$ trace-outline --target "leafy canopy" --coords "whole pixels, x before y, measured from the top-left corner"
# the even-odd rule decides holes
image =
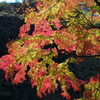
[[[68,100],[71,98],[67,90],[71,87],[76,91],[80,91],[81,90],[80,86],[85,84],[85,91],[83,94],[83,98],[78,100],[97,100],[95,99],[99,100],[100,98],[100,89],[99,85],[100,83],[98,77],[100,76],[100,72],[97,76],[91,78],[89,83],[86,83],[85,81],[77,79],[73,73],[69,71],[68,67],[68,63],[72,63],[76,62],[77,63],[81,61],[86,57],[99,57],[100,55],[100,28],[99,24],[100,18],[100,6],[96,1],[98,0],[43,0],[39,0],[37,4],[36,5],[36,9],[32,10],[32,12],[27,14],[25,18],[25,23],[27,23],[20,27],[19,39],[13,40],[7,43],[8,53],[8,54],[1,57],[0,60],[0,69],[4,70],[5,72],[5,79],[7,80],[11,80],[13,84],[23,83],[24,80],[26,80],[26,75],[30,76],[32,87],[37,86],[37,95],[41,97],[43,96],[41,95],[45,95],[48,93],[55,92],[59,84],[63,92],[60,94]],[[57,62],[52,58],[57,58],[59,54],[65,54],[69,56],[67,57],[65,61],[61,62]],[[31,24],[32,25],[33,25],[32,29],[30,29]],[[91,90],[92,86],[94,88]],[[31,32],[31,34],[28,33]]]

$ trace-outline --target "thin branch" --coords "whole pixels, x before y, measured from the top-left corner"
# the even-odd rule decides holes
[[[88,58],[95,57],[99,57],[100,55],[81,55],[83,56],[79,55],[76,55],[75,52],[69,53],[69,52],[62,49],[58,51],[61,51],[59,52],[63,51],[69,55],[73,57],[80,58]]]
[[[93,28],[100,28],[100,26],[96,26],[88,20],[84,14],[82,12],[82,14],[84,17],[88,22],[91,26]]]
[[[46,13],[48,11],[53,7],[59,3],[60,2],[57,2],[52,5],[45,11],[44,12],[39,14],[40,17],[41,15]]]
[[[77,9],[76,8],[77,12],[78,12],[83,15],[83,16],[91,26],[93,28],[100,28],[100,26],[95,26],[92,22],[91,24],[90,20],[88,20],[84,14]]]
[[[78,58],[89,58],[96,57],[100,57],[100,55],[77,55],[76,52],[72,52],[70,53],[67,51],[63,49],[61,49],[59,50],[57,45],[56,44],[55,42],[54,44],[53,44],[56,49],[58,52],[59,53],[63,52],[62,51],[69,55],[70,56]]]

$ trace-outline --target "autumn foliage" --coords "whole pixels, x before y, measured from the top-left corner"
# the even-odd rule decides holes
[[[84,60],[85,57],[98,57],[99,59],[100,53],[100,26],[98,26],[98,24],[100,20],[100,5],[96,2],[95,1],[97,0],[39,0],[37,4],[36,5],[36,9],[32,10],[32,12],[28,13],[26,13],[25,22],[25,23],[27,23],[20,27],[20,32],[18,36],[19,38],[15,40],[11,40],[11,41],[7,43],[8,53],[8,54],[1,57],[0,60],[0,69],[4,70],[5,74],[5,78],[7,81],[11,80],[13,84],[23,83],[24,80],[26,80],[26,75],[30,76],[32,87],[37,86],[37,96],[42,97],[42,95],[46,95],[48,93],[55,92],[57,87],[60,86],[62,91],[61,95],[67,99],[68,100],[71,98],[67,91],[71,86],[75,91],[79,91],[81,90],[80,86],[85,84],[85,90],[83,94],[83,98],[79,99],[80,100],[100,100],[100,82],[99,76],[100,78],[100,73],[98,73],[98,75],[91,78],[89,83],[86,83],[85,81],[77,79],[73,73],[69,71],[68,67],[68,63],[73,62],[79,63],[80,61]],[[68,58],[63,62],[59,63],[54,61],[53,58],[57,58],[59,53],[68,54]],[[87,13],[89,14],[85,14],[84,7],[88,7],[89,12],[88,10]],[[33,25],[32,29],[30,29],[31,24],[32,25]],[[94,16],[94,13],[98,14],[96,15],[98,16]],[[28,33],[31,32],[31,34]]]

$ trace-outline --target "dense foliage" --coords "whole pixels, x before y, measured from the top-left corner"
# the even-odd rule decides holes
[[[99,1],[95,0],[43,0],[39,0],[37,4],[36,5],[36,9],[32,10],[32,12],[27,14],[25,18],[25,23],[27,23],[20,27],[19,39],[13,40],[7,43],[8,53],[10,54],[5,55],[0,58],[0,68],[5,71],[5,77],[6,81],[11,80],[13,84],[23,83],[24,80],[26,80],[25,76],[27,75],[30,77],[31,81],[32,87],[37,86],[37,95],[42,98],[42,95],[46,95],[48,93],[55,92],[56,88],[60,86],[62,91],[61,95],[69,100],[71,98],[67,91],[71,87],[76,91],[80,91],[80,87],[81,85],[85,85],[85,91],[83,94],[83,98],[79,99],[80,100],[100,100],[100,81],[99,77],[100,75],[99,71],[97,75],[91,78],[89,83],[86,82],[82,80],[77,79],[73,73],[69,71],[68,66],[69,68],[68,63],[72,63],[74,62],[78,63],[88,57],[98,57],[99,59],[100,53],[100,27],[99,23],[100,19],[100,5]],[[59,62],[61,63],[55,61],[54,58],[57,58],[59,54],[64,54],[69,56],[64,60],[66,61]]]

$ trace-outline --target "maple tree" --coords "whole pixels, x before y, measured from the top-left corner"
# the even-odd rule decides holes
[[[79,63],[81,61],[85,59],[83,58],[90,57],[98,57],[99,59],[100,53],[100,26],[98,25],[100,20],[100,5],[99,0],[39,0],[36,5],[36,11],[35,9],[31,10],[33,12],[26,13],[25,22],[26,24],[22,25],[20,28],[20,32],[18,36],[19,38],[15,40],[11,40],[11,41],[7,43],[8,53],[8,54],[1,57],[0,60],[0,69],[4,70],[5,74],[5,78],[7,81],[11,80],[13,84],[23,83],[24,80],[26,80],[25,75],[29,76],[31,80],[32,87],[37,86],[37,95],[42,98],[42,95],[46,95],[48,93],[55,92],[57,87],[60,85],[62,91],[61,95],[67,99],[68,100],[71,98],[67,90],[71,87],[76,91],[80,91],[81,90],[80,86],[85,84],[85,90],[83,94],[83,98],[77,100],[100,100],[100,73],[98,73],[98,75],[91,78],[89,83],[86,83],[85,81],[77,79],[73,73],[69,71],[68,67],[68,63],[73,62]],[[57,58],[59,54],[67,54],[69,57],[64,61],[59,63],[55,62],[53,58]],[[86,9],[88,14],[85,14],[84,8],[87,8],[85,7],[89,7]],[[30,29],[31,24],[35,26]],[[93,15],[97,14],[97,16]]]

